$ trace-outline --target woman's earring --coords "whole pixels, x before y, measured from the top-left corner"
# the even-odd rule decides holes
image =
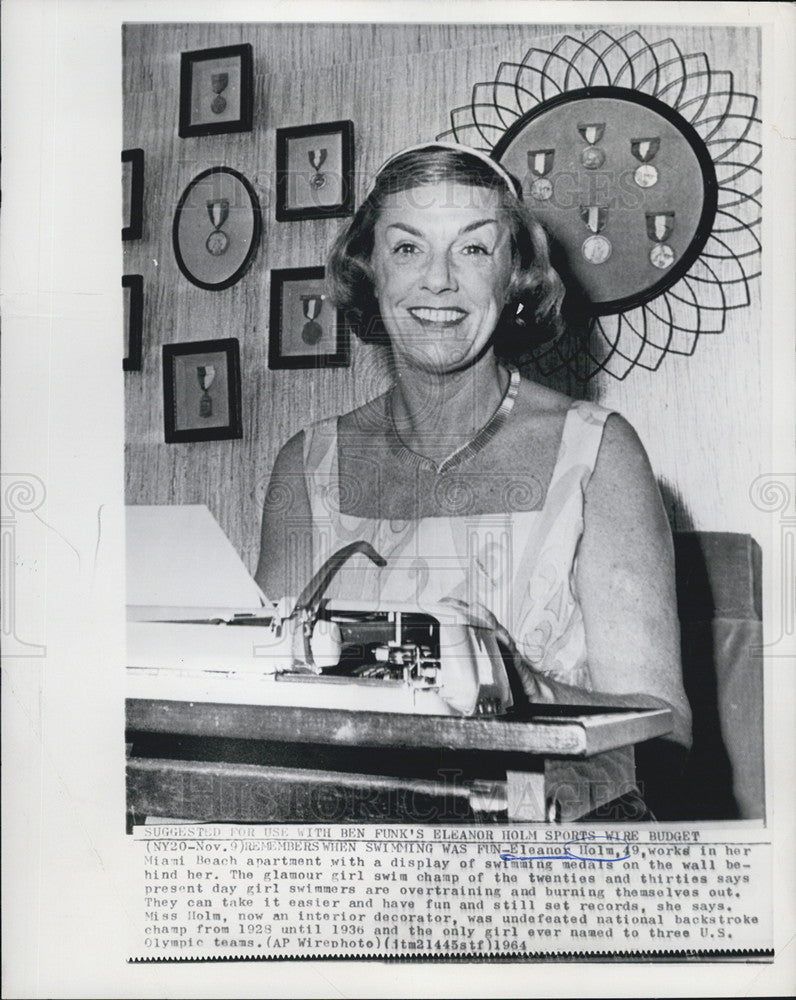
[[[526,322],[525,318],[521,315],[524,309],[524,305],[521,301],[517,306],[515,311],[514,322],[516,326],[521,327],[526,327]]]

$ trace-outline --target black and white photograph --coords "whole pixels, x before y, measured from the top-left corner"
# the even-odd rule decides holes
[[[761,552],[749,490],[759,475],[763,429],[750,398],[759,370],[762,169],[759,109],[760,37],[756,29],[572,28],[499,34],[503,61],[482,59],[467,102],[438,75],[441,56],[412,55],[428,107],[387,131],[406,95],[377,85],[385,62],[376,48],[356,118],[361,137],[353,217],[313,222],[326,267],[282,268],[296,252],[290,222],[273,227],[245,282],[217,301],[161,269],[155,280],[180,338],[200,313],[211,326],[240,323],[245,451],[209,455],[190,477],[173,475],[177,452],[158,458],[136,395],[128,400],[128,504],[204,504],[263,597],[244,638],[248,654],[216,699],[258,705],[240,713],[194,698],[184,651],[172,663],[185,677],[185,707],[170,748],[153,676],[150,699],[130,699],[129,822],[162,815],[196,821],[434,821],[453,816],[472,822],[764,820]],[[277,49],[307,44],[295,106],[264,106],[261,119],[276,127],[328,91],[323,55],[373,36],[396,48],[407,45],[406,28],[250,26],[254,73],[274,74]],[[125,26],[125,135],[168,169],[177,140],[159,125],[163,101],[141,85],[198,27]],[[221,775],[237,789],[236,764],[252,768],[235,803],[174,800],[174,771],[186,766]],[[254,129],[239,149],[237,165],[264,190],[275,164],[267,130]],[[216,201],[194,180],[177,217],[196,219],[200,255]],[[191,357],[184,399],[183,438],[203,427]],[[450,66],[462,59],[458,38],[480,54],[485,28],[450,27]],[[353,334],[351,366],[323,375],[323,367],[347,362],[338,345],[338,310]],[[179,649],[178,614],[148,628]],[[130,637],[133,676],[151,666]],[[221,24],[212,28],[219,46],[241,29]],[[159,259],[169,252],[155,237],[141,255]],[[193,607],[189,573],[178,606]],[[144,332],[147,353],[157,348],[155,326]],[[209,666],[200,640],[199,690]],[[423,781],[418,808],[406,790]],[[185,550],[204,549],[203,539],[185,538]],[[204,631],[219,632],[212,607]],[[234,611],[229,641],[241,641]]]
[[[5,738],[44,791],[12,789],[13,845],[40,844],[23,926],[6,933],[17,954],[8,983],[23,996],[316,996],[758,995],[788,991],[794,864],[785,829],[793,810],[793,540],[796,481],[792,468],[793,161],[781,137],[792,133],[794,13],[784,4],[654,7],[639,23],[626,5],[541,4],[539,17],[517,2],[414,17],[376,2],[369,19],[283,17],[250,4],[123,4],[124,14],[79,0],[116,47],[101,108],[115,109],[119,130],[96,209],[74,193],[43,208],[14,156],[4,168],[12,232],[36,229],[48,252],[4,240],[4,268],[38,267],[37,297],[8,298],[12,345],[25,333],[27,369],[42,374],[43,432],[27,425],[28,453],[13,445],[4,479],[4,638],[10,647]],[[85,902],[103,916],[103,960],[92,964],[93,943],[59,984],[65,938],[34,976],[34,954],[84,872]],[[61,69],[78,43],[53,28],[41,36],[41,98],[59,123],[75,115]],[[92,237],[93,216],[112,222],[122,211],[124,240],[114,253]],[[12,26],[23,33],[19,0],[10,0]],[[59,164],[63,124],[48,133]],[[78,846],[51,861],[67,834]],[[24,899],[13,872],[9,900]],[[53,12],[34,0],[43,27]]]

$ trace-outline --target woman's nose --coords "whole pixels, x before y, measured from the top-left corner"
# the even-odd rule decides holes
[[[447,253],[431,253],[421,279],[421,286],[426,289],[436,294],[448,291],[455,291],[458,287],[451,263]]]

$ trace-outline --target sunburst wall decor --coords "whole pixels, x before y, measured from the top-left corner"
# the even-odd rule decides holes
[[[756,97],[735,91],[732,72],[712,70],[705,52],[684,54],[672,38],[650,43],[636,30],[616,38],[601,29],[584,41],[566,35],[551,49],[531,48],[519,63],[501,62],[493,81],[475,84],[470,103],[451,112],[451,127],[436,138],[452,139],[490,153],[522,182],[524,196],[550,233],[565,280],[579,302],[585,321],[580,332],[537,348],[533,361],[545,375],[565,369],[584,382],[602,370],[621,380],[636,366],[655,371],[667,354],[692,355],[700,335],[723,332],[728,311],[750,304],[749,282],[760,274],[761,150]]]

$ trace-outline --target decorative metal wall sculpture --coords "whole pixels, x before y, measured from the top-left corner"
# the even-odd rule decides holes
[[[750,304],[749,282],[759,275],[761,202],[760,139],[756,97],[735,91],[732,72],[711,70],[706,53],[684,54],[672,38],[650,44],[636,30],[617,38],[600,30],[584,41],[566,35],[551,49],[531,48],[520,63],[501,63],[494,80],[474,85],[470,104],[451,111],[452,128],[438,136],[479,148],[501,161],[523,184],[524,196],[552,236],[556,262],[581,301],[583,332],[539,347],[533,361],[546,375],[565,368],[583,381],[603,370],[622,380],[636,365],[655,371],[667,353],[691,355],[701,334],[722,333],[728,311]]]

